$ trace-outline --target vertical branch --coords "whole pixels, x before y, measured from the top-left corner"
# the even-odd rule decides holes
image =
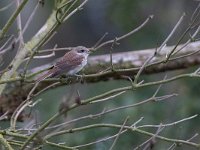
[[[23,34],[22,29],[21,16],[21,15],[19,12],[17,19],[18,32],[19,40],[19,48],[23,46],[24,44]],[[16,0],[16,4],[17,8],[18,8],[20,4],[20,0]]]

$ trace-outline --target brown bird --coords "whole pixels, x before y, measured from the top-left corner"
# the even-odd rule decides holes
[[[39,82],[49,77],[53,77],[66,73],[68,75],[74,75],[80,71],[87,63],[87,59],[90,53],[90,50],[87,48],[83,46],[80,46],[72,48],[72,50],[68,52],[62,57],[50,68],[48,72],[41,76],[35,81],[38,82]]]

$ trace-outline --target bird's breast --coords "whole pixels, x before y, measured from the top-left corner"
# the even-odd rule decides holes
[[[73,69],[68,72],[69,75],[73,75],[77,73],[81,70],[83,69],[83,68],[87,63],[87,59],[83,59],[82,63],[79,65],[78,65]]]

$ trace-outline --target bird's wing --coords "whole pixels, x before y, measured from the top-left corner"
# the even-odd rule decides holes
[[[62,57],[62,58],[58,60],[54,66],[55,67],[59,68],[65,71],[66,72],[67,72],[75,68],[82,63],[82,62],[84,58],[83,56],[77,56],[79,57],[72,55],[69,54]]]
[[[63,57],[58,60],[53,67],[54,68],[51,68],[48,72],[41,76],[35,81],[38,82],[39,82],[49,77],[53,77],[58,75],[63,72],[69,72],[69,71],[74,69],[78,66],[81,65],[82,62],[84,58],[83,56],[78,56],[71,53],[66,53]]]

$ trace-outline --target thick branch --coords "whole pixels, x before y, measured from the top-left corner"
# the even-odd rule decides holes
[[[200,42],[195,42],[190,44],[186,47],[182,49],[180,53],[179,53],[175,56],[169,61],[165,63],[164,63],[166,55],[173,49],[173,46],[165,47],[159,55],[158,57],[155,57],[148,67],[144,70],[143,74],[150,73],[158,73],[163,71],[167,71],[179,69],[186,68],[200,64],[200,52],[199,54],[200,48]],[[120,74],[121,75],[126,75],[131,76],[135,75],[138,71],[139,69],[148,58],[155,53],[156,48],[151,49],[126,52],[116,53],[112,55],[113,63],[112,61],[115,71],[106,71],[98,74],[94,80],[96,81],[99,80],[106,80],[110,78],[110,77],[114,78],[118,78]],[[94,56],[89,58],[89,64],[87,68],[85,73],[87,74],[96,73],[100,71],[101,70],[102,71],[111,67],[110,64],[110,55],[103,55],[99,56]],[[91,77],[91,79],[96,76],[94,75],[89,75],[88,78]],[[177,49],[181,48],[182,46],[181,44]]]
[[[155,49],[148,49],[144,50],[125,52],[117,53],[113,54],[113,61],[114,71],[110,70],[110,55],[91,56],[88,61],[90,61],[84,71],[85,75],[83,77],[84,82],[89,83],[117,79],[124,79],[125,75],[133,78],[147,58],[154,53]],[[166,58],[165,56],[172,50],[173,46],[165,47],[160,55],[147,65],[145,69],[142,73],[144,74],[151,73],[157,73],[165,71],[173,70],[177,69],[186,68],[200,64],[200,56],[199,52],[200,48],[200,42],[195,42],[190,44],[184,48],[178,53],[171,60],[164,64]],[[26,99],[33,86],[30,82],[34,83],[34,80],[26,80],[23,86],[16,84],[16,86],[11,89],[7,90],[7,93],[6,93],[0,97],[0,114],[3,114],[8,111],[8,119],[11,114],[15,111],[17,106]],[[74,78],[64,79],[57,78],[51,79],[47,79],[46,81],[42,81],[35,91],[36,93],[49,86],[52,82],[61,81],[60,84],[55,85],[58,86],[80,82],[75,76]],[[47,67],[46,65],[32,69],[32,72],[38,71]],[[21,116],[17,119],[23,120],[23,116]],[[18,81],[22,79],[18,78],[15,80]],[[13,79],[12,82],[16,82]],[[11,108],[10,104],[13,104]],[[178,49],[182,46],[180,45]]]
[[[31,41],[26,44],[25,45],[17,54],[13,61],[11,62],[10,67],[11,65],[11,70],[8,70],[10,71],[4,73],[1,77],[1,80],[7,80],[11,78],[14,73],[16,71],[23,61],[24,58],[36,48],[44,37],[49,33],[52,28],[52,27],[56,21],[55,16],[55,12],[54,12],[49,19],[45,25],[40,29],[43,29],[39,31],[39,33],[34,36]],[[4,89],[6,85],[7,84],[4,84],[0,86],[0,95]]]
[[[156,48],[152,48],[152,49],[124,52],[116,53],[112,54],[113,63],[112,61],[114,67],[114,71],[111,70],[110,61],[110,56],[109,54],[94,56],[89,57],[88,64],[85,68],[84,73],[84,81],[88,83],[92,82],[103,81],[111,79],[120,79],[124,78],[122,75],[133,77],[138,71],[143,64],[149,57],[150,56],[154,54]],[[147,66],[143,72],[143,74],[154,73],[158,73],[160,72],[173,70],[186,68],[200,64],[200,52],[199,54],[200,48],[200,43],[199,41],[197,42],[193,42],[183,49],[167,62],[165,64],[166,55],[172,50],[174,46],[165,47],[161,52],[158,57],[155,57],[152,62],[148,65]],[[46,66],[41,66],[33,69],[32,72],[36,72],[41,70],[47,67],[49,65],[44,65]],[[179,45],[177,49],[179,49],[184,45]],[[54,80],[56,81],[60,80],[58,78]],[[52,79],[48,79],[51,80],[52,82]]]

